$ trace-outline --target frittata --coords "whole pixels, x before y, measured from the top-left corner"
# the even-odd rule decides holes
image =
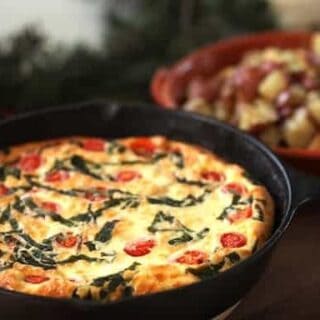
[[[265,187],[252,180],[244,169],[237,165],[228,163],[205,149],[159,136],[147,137],[132,137],[114,140],[106,140],[99,138],[73,137],[31,143],[10,147],[0,153],[0,287],[33,295],[113,301],[126,297],[141,295],[184,286],[214,275],[231,267],[252,254],[266,241],[273,229],[274,207],[271,197]]]

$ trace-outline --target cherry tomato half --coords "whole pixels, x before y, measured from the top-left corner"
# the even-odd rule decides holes
[[[78,242],[78,237],[74,235],[71,233],[67,233],[66,235],[62,235],[57,237],[56,242],[61,246],[67,248],[71,248],[75,246]]]
[[[41,275],[27,275],[26,277],[25,275],[24,281],[28,283],[35,284],[39,284],[49,280],[49,278]]]
[[[243,210],[239,210],[231,212],[228,216],[228,220],[233,223],[237,221],[244,220],[244,219],[252,217],[253,212],[251,207],[248,207]]]
[[[105,200],[107,196],[105,195],[106,189],[102,187],[99,187],[94,190],[87,191],[84,196],[87,200],[92,201],[101,201]]]
[[[246,187],[245,186],[238,183],[228,183],[223,187],[223,191],[225,192],[229,192],[234,194],[241,195],[245,194],[247,191]]]
[[[220,182],[224,180],[224,178],[225,178],[223,174],[215,171],[204,171],[201,173],[201,177],[206,180],[217,182]]]
[[[128,255],[136,257],[143,256],[149,254],[154,246],[155,246],[155,242],[153,239],[150,239],[146,240],[139,240],[132,242],[128,243],[125,247],[124,250]]]
[[[141,174],[139,172],[128,170],[124,170],[126,171],[120,171],[116,176],[116,181],[119,182],[127,182],[132,181],[132,180],[141,178]]]
[[[40,167],[42,160],[40,155],[36,154],[27,154],[23,156],[22,156],[19,162],[19,165],[20,169],[26,172],[32,172]]]
[[[45,181],[50,182],[60,182],[68,179],[70,176],[69,172],[64,170],[56,170],[54,171],[48,172],[45,178]]]
[[[151,156],[154,152],[156,148],[155,144],[148,138],[141,137],[136,139],[130,143],[130,149],[136,154],[142,156]]]
[[[50,212],[58,213],[60,208],[59,204],[53,202],[45,201],[47,202],[42,202],[41,205],[42,208],[47,211]]]
[[[205,252],[197,250],[188,250],[190,251],[186,251],[183,255],[176,259],[177,262],[179,263],[193,265],[197,264],[201,264],[207,261],[208,260],[208,256]]]
[[[105,141],[101,139],[88,139],[84,141],[82,146],[85,150],[98,152],[100,151],[104,151],[105,143]]]
[[[0,185],[0,197],[8,194],[9,192],[9,190],[5,185],[1,184]]]
[[[228,248],[238,248],[243,246],[246,245],[247,241],[246,237],[243,234],[234,232],[228,232],[230,233],[225,233],[221,236],[220,241],[223,247]]]

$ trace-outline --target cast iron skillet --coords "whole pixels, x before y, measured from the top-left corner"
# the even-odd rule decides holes
[[[45,110],[16,117],[0,123],[0,147],[29,141],[74,135],[89,135],[110,138],[137,135],[148,135],[161,134],[170,138],[201,145],[228,160],[240,164],[252,174],[253,178],[263,183],[272,194],[276,204],[276,221],[273,235],[265,245],[252,256],[229,270],[208,280],[184,287],[160,293],[123,300],[115,303],[105,304],[89,301],[45,298],[16,293],[0,289],[0,318],[8,320],[13,319],[47,320],[54,319],[91,319],[208,319],[220,313],[240,300],[257,281],[264,269],[272,251],[289,224],[299,204],[320,194],[320,182],[294,173],[294,180],[288,176],[286,169],[268,149],[256,140],[234,128],[214,120],[195,115],[147,106],[127,106],[97,102],[72,106]]]

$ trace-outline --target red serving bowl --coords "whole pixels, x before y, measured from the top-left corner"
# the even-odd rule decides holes
[[[272,46],[282,48],[309,48],[312,35],[310,32],[298,32],[273,31],[256,34],[240,36],[210,44],[193,52],[170,67],[163,67],[157,70],[153,76],[150,88],[151,93],[155,101],[161,106],[174,109],[178,108],[182,104],[186,89],[192,78],[199,76],[211,76],[218,72],[225,67],[239,62],[244,54],[248,51]],[[275,148],[275,152],[288,162],[301,169],[310,173],[320,174],[320,150],[310,150],[299,148]]]

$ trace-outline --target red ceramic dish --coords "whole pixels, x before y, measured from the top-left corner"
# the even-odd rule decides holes
[[[274,31],[257,34],[241,36],[221,41],[204,47],[197,50],[184,58],[169,68],[161,68],[157,70],[152,79],[150,90],[153,97],[156,102],[163,107],[175,109],[179,107],[183,101],[186,88],[191,79],[198,76],[211,76],[227,66],[238,63],[246,52],[256,49],[261,49],[272,46],[282,48],[309,48],[312,33],[306,32],[295,32]],[[313,173],[320,174],[320,150],[311,150],[295,148],[275,148],[276,153],[287,161],[300,168]]]

